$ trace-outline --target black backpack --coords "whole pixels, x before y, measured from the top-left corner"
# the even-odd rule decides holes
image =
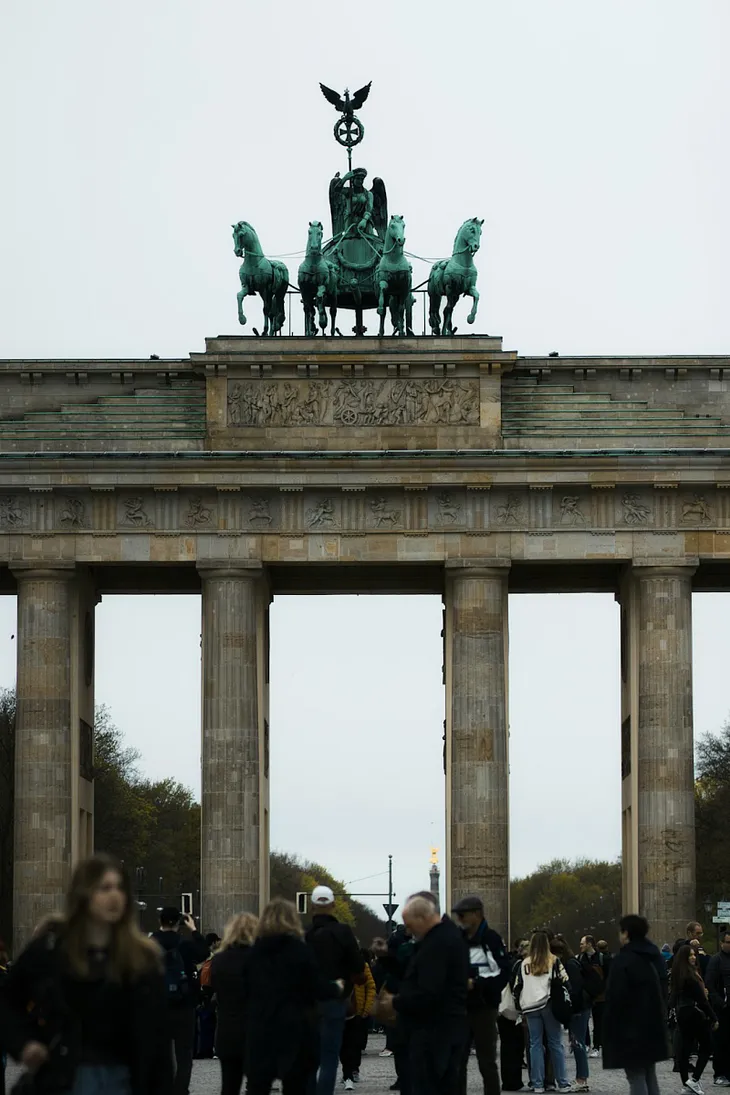
[[[190,998],[190,985],[183,959],[179,946],[164,950],[164,972],[168,1003],[175,1005],[184,1003]]]
[[[601,964],[590,962],[580,962],[583,979],[583,988],[590,1004],[598,998],[605,991],[604,972]]]

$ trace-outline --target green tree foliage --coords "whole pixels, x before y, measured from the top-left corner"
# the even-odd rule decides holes
[[[586,860],[567,861],[558,859],[537,868],[535,872],[523,878],[514,880],[511,885],[511,936],[514,940],[540,927],[548,927],[563,934],[572,946],[576,946],[583,934],[590,933],[599,938],[606,938],[613,947],[617,943],[618,921],[621,914],[621,864]]]
[[[339,920],[350,925],[363,946],[369,946],[373,937],[385,934],[386,924],[368,908],[359,902],[346,895],[346,888],[343,882],[335,878],[319,864],[300,861],[293,856],[275,852],[271,856],[271,894],[293,900],[298,892],[311,893],[316,885],[328,885],[337,896],[335,906],[335,913]]]
[[[719,734],[706,734],[698,741],[696,753],[695,814],[696,820],[697,880],[697,905],[696,914],[701,919],[705,918],[704,905],[706,901],[714,904],[719,900],[730,900],[730,879],[723,837],[730,825],[730,720],[728,720]]]

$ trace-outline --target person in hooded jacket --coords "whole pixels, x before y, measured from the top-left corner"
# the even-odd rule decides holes
[[[210,963],[210,989],[215,995],[217,1003],[217,1018],[215,1040],[215,1052],[220,1062],[221,1074],[221,1095],[239,1095],[245,1070],[246,1046],[247,970],[258,925],[258,919],[248,912],[233,917],[225,927],[222,943]]]
[[[311,948],[303,940],[303,930],[295,905],[281,898],[275,898],[267,905],[260,919],[256,940],[246,964],[247,1095],[268,1095],[275,1077],[281,1079],[283,1095],[303,1095],[314,1086],[320,1055],[318,1004],[322,1001],[343,999],[344,979],[329,980],[320,971]]]
[[[669,1057],[666,1019],[667,975],[666,965],[657,947],[648,939],[649,925],[645,918],[631,913],[620,920],[621,951],[614,957],[606,992],[606,1005],[603,1018],[603,1065],[605,1069],[624,1069],[629,1083],[630,1095],[659,1095],[655,1064]]]
[[[591,998],[586,990],[584,971],[581,962],[574,954],[564,937],[558,935],[550,942],[550,949],[561,961],[568,977],[570,994],[573,1005],[573,1013],[569,1023],[570,1047],[574,1055],[576,1068],[576,1078],[573,1090],[577,1092],[589,1092],[589,1071],[587,1041],[588,1035],[588,1026],[591,1013]]]
[[[138,930],[130,880],[122,865],[110,856],[97,855],[79,863],[72,876],[64,916],[49,918],[8,971],[0,996],[0,1029],[10,1052],[33,1076],[33,1091],[43,1095],[133,1095],[170,1095],[172,1084],[164,979],[159,949]]]

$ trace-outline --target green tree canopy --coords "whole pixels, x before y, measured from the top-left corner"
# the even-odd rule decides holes
[[[511,936],[513,940],[529,934],[535,929],[545,927],[561,932],[572,946],[576,947],[582,935],[588,933],[607,940],[612,947],[617,944],[618,921],[621,914],[621,864],[600,861],[556,859],[550,863],[542,865],[530,875],[514,880],[511,885]]]

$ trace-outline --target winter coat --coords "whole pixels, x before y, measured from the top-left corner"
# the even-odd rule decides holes
[[[152,933],[151,938],[162,948],[163,953],[176,948],[180,951],[190,991],[184,1003],[191,1008],[195,1007],[199,1001],[199,983],[197,967],[209,957],[209,948],[204,938],[199,932],[195,931],[186,936],[175,930],[160,930]]]
[[[711,956],[707,969],[705,981],[714,1011],[718,1014],[727,1008],[730,997],[730,955],[721,951]]]
[[[550,1003],[550,997],[551,985],[553,977],[559,978],[566,986],[570,984],[568,974],[561,960],[555,957],[548,972],[544,974],[532,974],[529,956],[519,963],[516,976],[514,980],[513,993],[517,1009],[525,1014],[544,1010]]]
[[[247,970],[252,948],[245,945],[234,945],[215,954],[211,961],[210,974],[210,988],[217,998],[217,1016],[215,1042],[215,1050],[218,1058],[245,1057],[247,992]]]
[[[679,990],[673,985],[669,1001],[670,1006],[678,1012],[684,1008],[695,1008],[701,1011],[711,1025],[718,1021],[716,1015],[708,1000],[704,985],[698,976],[686,979]]]
[[[666,966],[656,946],[648,940],[629,941],[614,958],[607,987],[602,1027],[603,1065],[606,1069],[644,1067],[652,1063],[667,1059],[669,1055],[665,1004]]]
[[[319,1060],[319,1035],[317,1004],[319,1000],[340,998],[340,987],[322,976],[312,951],[303,941],[290,935],[276,935],[259,938],[252,948],[246,966],[246,985],[247,1074],[253,1086],[264,1080],[285,1077],[293,1071],[314,1071]]]
[[[328,914],[315,914],[312,919],[312,925],[306,935],[306,941],[315,955],[320,971],[325,978],[332,981],[340,979],[349,984],[363,983],[365,961],[358,947],[357,941],[352,930],[348,925],[340,923],[336,918]]]
[[[467,1005],[469,1011],[484,1009],[498,1010],[502,991],[509,979],[511,963],[505,944],[498,933],[489,928],[488,922],[484,919],[472,937],[465,937],[469,949],[470,975],[473,985],[468,994]]]
[[[351,1009],[352,1016],[358,1016],[364,1018],[369,1016],[375,1001],[376,993],[376,984],[369,964],[366,961],[364,969],[364,984],[356,984],[353,990],[351,1000]]]
[[[393,1005],[396,1012],[406,1020],[410,1029],[440,1029],[444,1024],[452,1025],[465,1020],[467,992],[469,976],[469,956],[461,932],[452,921],[445,917],[429,931],[417,944]]]
[[[10,968],[0,995],[0,1025],[4,1042],[13,1057],[19,1059],[28,1041],[39,1041],[51,1047],[48,1060],[35,1076],[34,1089],[40,1095],[69,1091],[73,1086],[75,1073],[81,1059],[81,1031],[65,997],[73,977],[64,966],[62,932],[56,926],[33,939]],[[150,971],[120,988],[128,997],[128,1062],[131,1074],[131,1087],[136,1095],[168,1095],[172,1090],[172,1066],[165,981],[161,969],[151,966]]]

